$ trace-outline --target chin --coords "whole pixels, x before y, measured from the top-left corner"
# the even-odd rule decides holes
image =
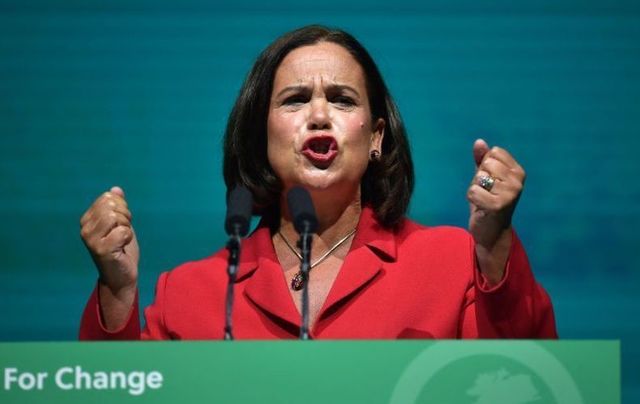
[[[312,179],[307,178],[302,180],[297,184],[305,188],[310,191],[324,191],[331,190],[336,188],[336,184],[332,181],[326,179],[310,178]]]
[[[287,181],[287,188],[297,186],[301,186],[310,191],[319,191],[331,189],[336,185],[336,179],[334,175],[323,170],[316,169],[310,170],[305,168],[296,173],[297,175]]]
[[[309,192],[328,193],[334,193],[338,196],[343,197],[345,193],[356,192],[359,190],[360,183],[357,181],[352,181],[343,177],[339,177],[332,175],[315,175],[311,176],[306,176],[300,179],[300,181],[295,184],[306,188]]]

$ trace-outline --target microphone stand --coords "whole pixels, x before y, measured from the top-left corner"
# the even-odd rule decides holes
[[[233,340],[232,325],[232,310],[234,298],[234,286],[236,279],[238,266],[239,262],[241,241],[239,224],[234,224],[234,230],[229,239],[226,247],[229,251],[227,271],[228,277],[228,281],[226,295],[226,309],[224,333],[224,340]]]
[[[309,340],[309,303],[308,288],[311,256],[312,234],[310,231],[310,225],[308,221],[304,221],[304,228],[300,235],[298,246],[301,250],[301,255],[302,257],[300,270],[303,278],[303,285],[301,311],[301,325],[299,338],[302,340]]]

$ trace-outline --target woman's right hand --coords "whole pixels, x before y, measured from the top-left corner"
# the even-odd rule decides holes
[[[137,288],[139,253],[139,246],[131,222],[131,215],[125,199],[123,190],[119,187],[113,187],[96,199],[80,220],[82,240],[90,253],[99,273],[100,303],[104,320],[108,328],[115,328],[124,321],[133,303]]]

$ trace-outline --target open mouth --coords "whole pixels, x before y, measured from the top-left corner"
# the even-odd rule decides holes
[[[302,154],[317,167],[322,168],[327,168],[336,156],[338,151],[337,141],[332,136],[317,136],[308,139],[303,145]]]

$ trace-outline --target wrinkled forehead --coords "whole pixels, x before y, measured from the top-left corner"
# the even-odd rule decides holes
[[[273,86],[274,91],[283,87],[296,84],[312,85],[316,83],[333,84],[346,84],[361,90],[365,90],[365,79],[362,67],[348,51],[340,45],[328,42],[321,42],[316,44],[297,48],[287,54],[276,71]]]

